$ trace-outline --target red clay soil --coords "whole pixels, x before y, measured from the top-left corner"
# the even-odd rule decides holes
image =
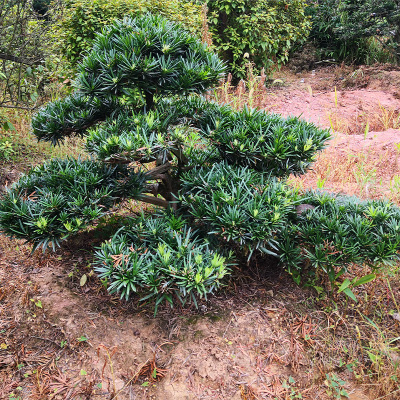
[[[318,161],[307,175],[296,180],[303,188],[316,187],[318,180],[326,179],[324,188],[336,192],[372,198],[388,198],[400,205],[400,183],[400,167],[400,71],[391,67],[379,66],[354,69],[345,67],[285,76],[286,72],[281,72],[282,80],[277,72],[277,78],[288,85],[269,92],[263,105],[267,110],[287,116],[298,116],[319,126],[331,129],[333,137],[327,149],[318,157]]]

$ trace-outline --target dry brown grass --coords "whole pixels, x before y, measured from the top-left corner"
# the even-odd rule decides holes
[[[386,198],[400,205],[400,169],[398,159],[394,150],[382,152],[371,149],[355,153],[351,151],[337,152],[329,147],[317,156],[316,161],[311,170],[306,174],[302,176],[290,177],[289,182],[293,185],[302,189],[318,188],[348,195],[355,195],[361,198]]]
[[[202,7],[202,13],[201,11],[202,17],[202,31],[201,29],[202,42],[206,44],[210,47],[212,46],[212,38],[210,32],[209,34],[209,29],[207,16],[208,10],[207,3],[204,3]]]
[[[47,142],[38,142],[36,138],[31,132],[31,128],[30,123],[32,114],[26,111],[9,109],[5,110],[0,110],[5,117],[13,124],[15,130],[5,130],[0,128],[0,140],[7,140],[12,144],[13,152],[8,163],[14,168],[24,172],[31,167],[49,159],[56,158],[64,158],[68,156],[77,157],[87,157],[84,151],[84,140],[77,138],[66,138],[63,144],[59,146],[53,146]],[[5,161],[0,159],[0,164]]]
[[[261,108],[266,104],[266,100],[268,96],[268,93],[265,85],[267,77],[263,68],[259,77],[255,75],[254,76],[252,63],[247,65],[247,76],[246,80],[241,80],[236,86],[232,84],[232,75],[228,74],[227,78],[220,81],[220,84],[218,88],[208,94],[208,99],[224,104],[229,104],[236,110],[242,109],[245,105],[251,108]]]
[[[399,110],[392,108],[383,106],[381,103],[373,110],[362,111],[358,114],[351,117],[344,118],[338,109],[334,109],[328,112],[327,115],[332,131],[352,135],[367,134],[372,131],[377,132],[385,131],[389,129],[400,129],[400,114]]]

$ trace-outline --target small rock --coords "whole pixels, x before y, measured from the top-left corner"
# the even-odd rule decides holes
[[[315,206],[308,204],[301,204],[296,207],[296,211],[297,215],[301,215],[302,213],[316,208]]]
[[[125,386],[125,382],[122,379],[116,378],[115,381],[115,389],[118,391],[123,390],[121,389]]]
[[[395,319],[395,320],[400,322],[400,314],[398,313],[392,313],[394,314],[390,314],[393,319]]]
[[[241,400],[243,399],[241,393],[241,392],[239,389],[231,399],[232,400]]]

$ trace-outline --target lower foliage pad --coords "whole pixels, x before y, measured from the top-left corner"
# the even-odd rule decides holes
[[[279,235],[279,253],[281,261],[293,276],[296,282],[300,282],[302,277],[319,274],[326,274],[331,282],[335,282],[339,276],[346,272],[352,263],[364,264],[369,265],[373,271],[379,270],[383,265],[393,264],[399,260],[400,238],[400,209],[386,201],[378,200],[363,201],[355,197],[336,196],[325,192],[310,191],[303,195],[303,199],[312,206],[292,220]]]
[[[219,288],[224,277],[229,271],[225,257],[210,249],[208,242],[189,227],[183,218],[165,212],[160,214],[147,217],[143,215],[136,219],[132,219],[130,224],[121,229],[111,240],[103,244],[96,254],[97,265],[94,269],[101,279],[105,279],[109,286],[110,293],[120,293],[121,297],[128,299],[131,294],[137,292],[143,295],[142,300],[156,298],[156,311],[159,304],[166,299],[172,306],[175,299],[179,299],[183,303],[190,299],[197,305],[197,297],[205,297]]]
[[[278,232],[283,229],[287,222],[288,215],[294,211],[294,207],[297,201],[297,193],[286,185],[268,174],[263,175],[249,168],[240,166],[234,166],[224,163],[219,163],[210,168],[200,168],[194,169],[184,175],[182,179],[182,193],[180,200],[194,221],[198,225],[210,235],[214,235],[224,241],[236,243],[251,256],[254,250],[259,250],[276,256],[276,237]]]
[[[6,234],[32,242],[36,248],[41,246],[45,249],[51,244],[54,249],[59,241],[82,229],[92,221],[104,215],[116,202],[128,195],[134,198],[141,194],[145,180],[144,174],[133,171],[124,166],[112,167],[90,160],[79,160],[71,159],[59,160],[55,159],[32,170],[9,189],[0,202],[0,226]]]

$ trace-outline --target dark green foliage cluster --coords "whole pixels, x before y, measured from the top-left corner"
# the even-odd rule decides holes
[[[91,132],[87,140],[87,150],[103,160],[118,159],[154,161],[159,157],[166,157],[166,152],[173,151],[179,141],[184,150],[192,147],[191,137],[203,140],[203,144],[212,144],[215,160],[226,160],[230,165],[247,166],[260,172],[267,171],[276,176],[285,176],[304,173],[314,159],[315,153],[323,148],[324,144],[330,135],[328,130],[317,129],[315,125],[293,118],[284,119],[280,116],[246,108],[240,111],[235,111],[227,105],[219,105],[193,96],[177,101],[161,101],[154,110],[146,114],[138,113],[132,115],[122,114],[117,118],[111,118]],[[185,124],[197,129],[197,134],[188,135],[176,128]]]
[[[143,105],[150,112],[157,97],[174,94],[200,93],[218,82],[224,69],[222,62],[201,43],[182,29],[163,18],[155,16],[118,20],[99,34],[93,46],[93,50],[78,67],[79,72],[75,83],[76,93],[61,101],[55,102],[39,112],[33,123],[33,132],[38,138],[56,143],[69,134],[83,132],[91,125],[110,116],[114,118],[123,107],[130,109]]]
[[[352,263],[367,264],[374,269],[386,264],[391,264],[399,261],[400,235],[400,209],[384,201],[362,201],[356,198],[336,196],[322,192],[309,192],[304,194],[304,200],[316,208],[307,210],[299,215],[280,235],[279,251],[281,260],[288,268],[298,283],[304,273],[304,268],[308,268],[308,273],[317,274],[326,274],[332,283],[349,268]]]
[[[156,16],[150,19],[146,17],[132,19],[126,18],[122,21],[117,21],[98,35],[93,46],[93,50],[78,67],[78,75],[76,81],[76,86],[82,94],[98,97],[102,99],[121,97],[122,103],[125,95],[127,100],[134,96],[136,91],[145,96],[156,92],[158,96],[164,96],[170,94],[202,93],[211,85],[215,84],[224,70],[223,64],[216,55],[207,50],[206,46],[167,20]],[[149,109],[154,104],[147,104]]]
[[[32,6],[33,10],[41,16],[45,16],[48,13],[51,1],[52,0],[33,0],[32,2]]]
[[[385,62],[390,59],[399,61],[400,53],[400,3],[395,0],[322,0],[311,2],[306,12],[312,17],[313,24],[310,39],[319,50],[321,58],[326,57],[349,62],[364,63]],[[373,38],[377,44],[372,45]]]
[[[139,161],[143,163],[158,161],[165,162],[171,153],[179,154],[192,163],[210,156],[209,143],[205,137],[193,130],[189,132],[187,126],[167,122],[165,118],[168,114],[169,109],[167,105],[165,108],[156,109],[145,114],[141,112],[135,113],[122,113],[116,118],[109,118],[104,123],[89,131],[86,144],[87,151],[101,160],[108,162],[122,162]],[[174,101],[167,104],[174,107]]]
[[[116,20],[121,19],[127,16],[136,17],[144,14],[148,12],[166,17],[173,22],[181,24],[184,28],[198,35],[201,28],[201,7],[188,0],[170,0],[166,1],[162,0],[66,0],[63,15],[58,24],[53,29],[53,34],[57,37],[61,48],[60,49],[70,63],[75,67],[92,47],[96,33],[100,33],[104,26],[111,24]]]
[[[0,202],[0,226],[6,234],[24,238],[38,246],[56,246],[63,239],[86,226],[125,197],[167,208],[166,212],[134,218],[96,253],[96,270],[112,292],[127,298],[138,292],[142,299],[154,299],[157,308],[161,302],[194,301],[216,291],[229,271],[227,260],[249,258],[256,252],[276,257],[292,274],[297,282],[308,271],[325,276],[334,284],[352,262],[363,262],[378,266],[397,260],[400,243],[398,209],[388,204],[376,202],[361,203],[316,193],[299,193],[288,186],[285,180],[289,174],[303,174],[310,166],[316,153],[324,147],[329,137],[329,132],[295,118],[286,118],[246,108],[237,112],[229,106],[207,101],[201,94],[217,83],[224,70],[224,64],[206,47],[181,28],[158,16],[147,15],[134,19],[118,20],[96,37],[92,50],[80,64],[76,93],[68,98],[48,105],[38,113],[33,122],[33,129],[38,138],[56,143],[72,134],[87,135],[86,149],[94,157],[91,161],[75,160],[53,161],[34,170],[11,188]]]
[[[36,115],[32,122],[32,130],[36,137],[40,140],[50,141],[54,146],[63,141],[65,137],[73,135],[83,135],[90,126],[94,123],[103,120],[108,116],[111,115],[121,107],[112,99],[108,100],[91,97],[80,94],[73,94],[65,99],[56,101],[41,109]]]
[[[290,49],[296,44],[303,42],[307,37],[311,27],[310,19],[305,14],[306,1],[302,0],[285,1],[281,0],[208,0],[207,5],[209,10],[208,19],[213,42],[225,61],[229,62],[229,67],[234,76],[241,78],[246,77],[246,65],[250,62],[254,63],[258,70],[265,68],[269,70],[274,64],[283,65],[288,59]]]
[[[87,151],[101,160],[109,161],[114,160],[142,160],[146,162],[155,161],[165,148],[166,152],[173,143],[169,140],[165,140],[165,135],[161,136],[160,133],[162,128],[158,113],[150,110],[147,114],[139,113],[131,113],[127,112],[119,114],[117,118],[108,118],[104,123],[89,131],[86,144]]]
[[[224,163],[215,164],[210,168],[198,168],[186,173],[182,178],[182,194],[180,200],[190,215],[199,226],[210,235],[215,235],[223,241],[236,243],[250,256],[256,250],[260,250],[266,253],[276,255],[277,244],[276,239],[277,233],[285,227],[289,214],[293,213],[293,209],[296,202],[296,193],[286,185],[270,175],[264,175],[246,167],[235,166]]]
[[[91,222],[102,216],[119,200],[127,196],[135,198],[141,194],[145,181],[145,176],[141,173],[137,173],[124,166],[109,166],[90,160],[81,160],[68,159],[64,160],[54,160],[35,168],[17,182],[1,201],[0,224],[6,234],[31,241],[37,247],[41,246],[45,248],[50,244],[55,248],[60,241],[84,228]]]
[[[400,36],[400,3],[396,0],[348,0],[342,4],[342,11],[345,15],[344,26],[337,32],[345,39],[352,39],[358,37],[380,36],[394,39],[398,43]]]
[[[287,176],[291,173],[297,174],[304,173],[314,159],[316,152],[322,149],[326,140],[330,138],[329,131],[317,129],[313,124],[300,121],[296,118],[283,119],[280,115],[268,114],[264,112],[245,108],[241,111],[231,112],[219,120],[209,136],[217,147],[223,159],[234,165],[247,166],[260,172],[266,171],[276,176]]]
[[[119,293],[127,299],[132,293],[137,292],[145,295],[142,300],[154,297],[156,301],[156,311],[159,304],[165,300],[172,304],[175,296],[183,303],[189,300],[197,304],[196,297],[205,297],[219,288],[224,277],[229,271],[225,257],[210,249],[208,242],[189,227],[184,219],[168,212],[164,212],[150,217],[143,215],[131,221],[130,225],[123,228],[108,242],[104,243],[96,254],[97,259],[101,264],[94,268],[101,278],[110,282],[109,291]]]

